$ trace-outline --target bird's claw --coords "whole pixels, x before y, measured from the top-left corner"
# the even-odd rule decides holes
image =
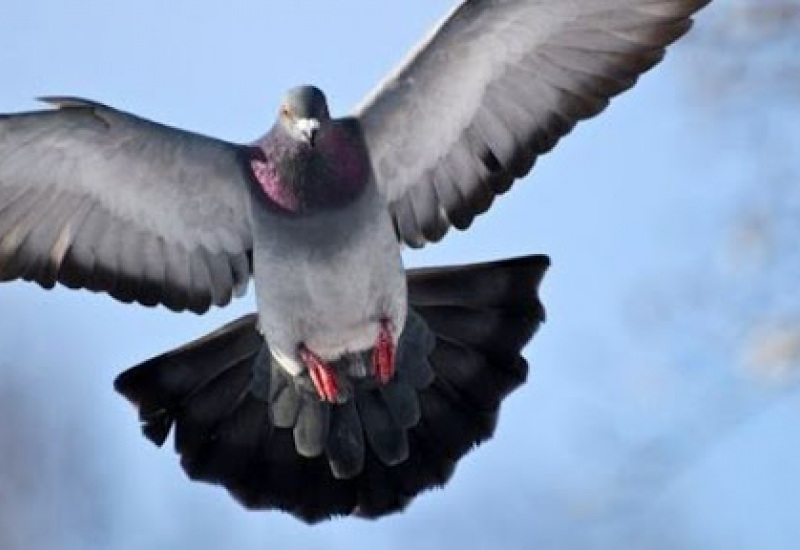
[[[333,403],[338,402],[339,392],[339,387],[336,372],[334,368],[305,346],[301,345],[299,351],[300,358],[308,369],[310,377],[321,400],[326,402]]]
[[[373,361],[375,376],[381,384],[387,384],[393,376],[395,371],[395,348],[390,320],[383,318],[380,323],[380,326],[376,344],[373,351]]]

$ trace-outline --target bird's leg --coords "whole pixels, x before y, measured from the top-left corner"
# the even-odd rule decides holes
[[[321,400],[332,403],[336,403],[338,399],[339,389],[336,372],[334,368],[309,349],[302,343],[299,348],[299,354],[302,361],[308,369],[312,381]]]
[[[373,350],[373,362],[375,375],[381,384],[387,384],[393,376],[395,371],[395,347],[393,339],[391,322],[386,317],[380,320],[380,326],[376,344]]]

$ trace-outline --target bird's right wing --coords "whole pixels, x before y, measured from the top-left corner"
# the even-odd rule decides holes
[[[0,116],[0,280],[27,279],[49,289],[58,281],[68,286],[106,292],[120,300],[202,313],[212,305],[227,305],[235,291],[244,289],[251,273],[248,257],[252,247],[248,197],[248,180],[236,145],[171,128],[92,102],[68,98],[50,98],[57,109]]]
[[[538,156],[548,151],[581,120],[602,112],[613,96],[632,86],[641,74],[662,59],[666,46],[688,31],[692,15],[710,0],[464,0],[356,110],[371,156],[380,188],[388,203],[400,238],[413,247],[440,240],[451,225],[463,230],[516,180],[527,174]]]

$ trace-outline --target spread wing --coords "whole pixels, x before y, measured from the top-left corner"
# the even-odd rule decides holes
[[[235,291],[244,289],[251,273],[248,258],[253,243],[249,223],[248,182],[235,145],[164,126],[95,103],[71,98],[49,98],[57,109],[0,116],[0,280],[27,279],[50,289],[58,281],[70,287],[106,292],[121,301],[164,306],[177,311],[188,310],[201,313],[213,305],[227,305]]]
[[[413,247],[441,239],[451,224],[462,230],[469,226],[475,216],[489,209],[495,195],[506,192],[516,179],[528,174],[537,156],[550,150],[578,121],[600,113],[613,96],[633,86],[639,75],[660,61],[667,46],[690,29],[690,16],[710,0],[467,0],[462,2],[389,78],[380,85],[355,112],[361,122],[382,192],[388,201],[401,239]]]

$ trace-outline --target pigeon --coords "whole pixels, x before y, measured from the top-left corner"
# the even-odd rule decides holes
[[[144,436],[159,446],[171,437],[189,478],[222,485],[248,509],[281,509],[309,523],[348,514],[372,519],[402,510],[421,491],[447,483],[463,455],[493,435],[502,400],[525,381],[528,365],[521,352],[545,318],[538,291],[550,259],[542,255],[444,267],[405,270],[400,252],[442,240],[450,227],[465,230],[581,120],[592,117],[663,58],[665,48],[689,30],[693,14],[709,0],[463,0],[393,72],[347,116],[332,118],[323,91],[308,84],[291,89],[278,107],[275,122],[264,136],[250,143],[237,144],[162,125],[97,102],[71,97],[44,97],[51,109],[0,115],[0,281],[29,280],[49,289],[57,284],[105,293],[120,301],[201,314],[244,293],[252,278],[257,310],[197,340],[122,372],[114,387],[137,407]]]

